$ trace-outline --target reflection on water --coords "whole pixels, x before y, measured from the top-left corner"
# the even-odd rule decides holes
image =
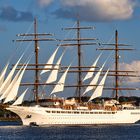
[[[81,126],[77,127],[73,126],[68,127],[62,126],[52,127],[54,126],[46,127],[27,127],[23,126],[18,123],[12,122],[1,122],[0,125],[0,140],[7,140],[5,139],[14,140],[19,140],[17,139],[26,140],[51,140],[96,140],[140,140],[140,124],[126,125],[105,125],[87,126]]]

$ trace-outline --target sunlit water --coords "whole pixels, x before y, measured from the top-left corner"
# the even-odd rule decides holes
[[[64,127],[66,126],[48,127],[26,127],[14,122],[0,122],[0,140],[140,140],[140,124],[126,125],[105,125],[85,126],[80,126],[78,127],[74,126],[70,126]]]

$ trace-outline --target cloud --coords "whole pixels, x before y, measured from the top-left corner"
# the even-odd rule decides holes
[[[125,63],[123,63],[119,64],[121,70],[130,71],[136,71],[136,74],[137,76],[140,75],[140,61],[133,61],[133,62],[129,64]],[[124,79],[127,80],[129,82],[134,82],[132,83],[140,82],[140,78],[138,77],[128,77]],[[129,74],[133,74],[134,75],[133,73],[129,73]]]
[[[38,2],[41,7],[45,7],[49,5],[54,1],[52,0],[38,0]]]
[[[15,9],[11,6],[7,6],[5,7],[1,7],[0,10],[0,19],[10,21],[32,21],[33,20],[33,16],[32,13],[28,12],[19,11]]]
[[[106,21],[119,20],[123,20],[131,18],[133,14],[135,6],[136,6],[136,0],[119,0],[121,1],[115,0],[57,0],[61,3],[61,7],[52,13],[55,15],[59,18],[67,18],[76,19],[78,13],[80,20],[89,21]]]

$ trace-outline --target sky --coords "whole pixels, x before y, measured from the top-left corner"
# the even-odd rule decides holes
[[[62,28],[67,27],[74,27],[77,17],[81,22],[81,26],[94,26],[96,30],[82,32],[81,36],[90,38],[95,37],[99,39],[98,42],[109,43],[114,43],[114,38],[115,30],[118,30],[119,34],[119,43],[130,44],[135,50],[131,52],[124,52],[120,54],[120,62],[123,69],[129,68],[140,72],[140,0],[0,0],[0,51],[1,53],[0,58],[1,70],[3,67],[12,56],[14,56],[12,60],[13,64],[17,60],[18,56],[23,52],[28,45],[25,43],[17,43],[13,40],[17,40],[17,34],[22,33],[29,33],[33,32],[33,22],[34,18],[37,18],[38,26],[38,32],[54,33],[56,39],[61,39],[74,37],[71,32],[62,30]],[[43,43],[40,43],[40,51],[43,51],[40,59],[42,63],[46,62],[49,57],[56,47],[57,42],[47,42],[47,44]],[[95,51],[98,46],[93,46],[95,47],[91,47],[91,51],[85,49],[84,47],[82,53],[88,60],[88,65],[93,63],[89,61],[94,59],[99,55],[99,51]],[[64,61],[65,65],[69,60],[69,64],[72,59],[73,49],[69,48],[67,49],[71,52],[69,56]],[[30,47],[27,53],[33,53],[33,48]],[[106,57],[110,52],[105,52]],[[136,80],[128,79],[133,82],[138,80],[134,79]],[[87,57],[89,56],[94,56],[91,58]],[[112,66],[112,63],[108,64]],[[17,53],[19,55],[14,55]],[[101,62],[103,62],[104,58],[103,59]],[[110,61],[114,61],[113,59]]]

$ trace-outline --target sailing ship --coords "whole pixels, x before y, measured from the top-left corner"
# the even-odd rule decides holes
[[[34,33],[30,34],[19,34],[19,36],[28,36],[35,37],[32,39],[22,39],[17,41],[35,41],[35,64],[29,64],[30,58],[23,64],[19,64],[24,55],[22,55],[17,62],[13,67],[8,76],[4,80],[4,76],[7,70],[9,63],[5,66],[2,72],[0,78],[0,100],[2,100],[3,104],[6,104],[6,109],[11,111],[18,115],[21,119],[22,123],[27,126],[34,125],[44,126],[49,125],[83,125],[106,124],[114,124],[135,123],[140,120],[140,108],[133,103],[119,103],[119,90],[140,90],[137,88],[132,88],[120,87],[119,82],[119,76],[131,76],[135,77],[135,75],[128,73],[133,73],[136,71],[125,71],[119,70],[119,51],[124,50],[133,50],[130,48],[121,48],[118,46],[129,46],[127,45],[118,43],[118,31],[115,32],[115,43],[109,44],[93,42],[91,43],[82,41],[92,41],[97,39],[95,38],[81,38],[80,31],[86,29],[93,29],[93,27],[84,27],[80,26],[80,20],[77,21],[76,27],[64,28],[67,30],[77,30],[77,39],[65,39],[62,41],[73,41],[77,43],[60,44],[56,49],[46,64],[40,64],[38,61],[38,55],[39,51],[38,44],[39,41],[48,41],[55,40],[52,38],[44,38],[42,39],[38,37],[52,34],[45,34],[37,33],[37,22],[35,18],[34,25]],[[103,70],[107,60],[104,63],[101,67],[97,66],[98,61],[102,57],[102,53],[100,54],[92,65],[93,66],[81,66],[81,47],[84,45],[98,45],[104,45],[114,46],[111,48],[99,48],[99,50],[111,50],[115,52],[115,70]],[[56,64],[53,63],[55,57],[61,46],[62,48],[68,46],[76,46],[78,54],[78,66],[72,66],[72,62],[67,66],[61,66],[61,61],[64,54],[65,50],[61,55]],[[35,101],[24,104],[23,100],[28,88],[17,98],[20,85],[21,86],[34,86],[34,97]],[[35,70],[35,78],[34,83],[21,83],[25,70]],[[39,86],[45,86],[49,86],[53,85],[54,87],[49,96],[44,99],[40,99],[39,94]],[[107,89],[108,90],[113,90],[115,93],[115,97],[106,100],[102,99],[100,103],[95,103],[94,100],[103,95],[103,91]],[[66,85],[66,76],[70,73],[74,72],[78,74],[78,80],[77,84],[73,85]],[[63,92],[65,88],[74,88],[75,86],[76,92],[75,96],[69,97],[67,98],[59,97],[57,93]],[[115,87],[110,88],[105,86],[105,83],[107,76],[115,76]],[[43,83],[40,82],[39,77],[49,71],[50,73],[47,80]],[[89,91],[93,92],[91,96],[86,96]],[[59,73],[62,75],[58,81],[57,76]],[[90,81],[90,84],[84,84],[86,80]],[[32,65],[35,68],[27,68]],[[82,72],[86,73],[83,78]],[[17,69],[19,71],[14,75],[14,74]],[[20,68],[16,67],[20,66]]]

